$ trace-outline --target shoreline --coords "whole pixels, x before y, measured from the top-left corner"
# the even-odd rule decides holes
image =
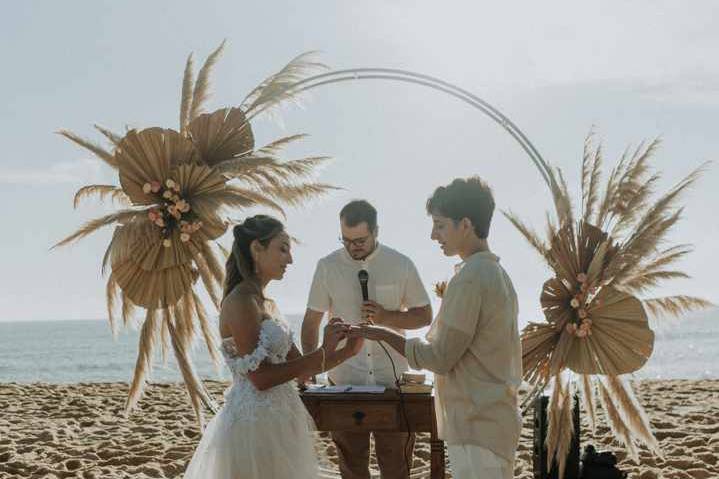
[[[180,478],[201,436],[182,383],[150,383],[137,409],[126,419],[122,413],[128,386],[127,382],[39,383],[6,383],[0,384],[0,478],[74,478],[89,479],[130,477],[146,478]],[[593,435],[587,425],[582,425],[582,445],[593,443],[601,450],[613,450],[620,460],[619,468],[638,478],[719,478],[719,379],[699,380],[637,380],[637,396],[645,407],[664,454],[663,458],[652,457],[646,450],[640,450],[640,463],[635,465],[617,445],[612,446],[612,432],[601,424]],[[515,468],[515,478],[532,478],[532,415],[530,411],[525,417]],[[322,458],[321,465],[330,467],[337,462],[336,449],[326,433],[317,434],[316,446]],[[428,435],[419,435],[414,460],[415,468],[429,464]],[[209,380],[205,383],[216,398],[220,399],[229,382]]]

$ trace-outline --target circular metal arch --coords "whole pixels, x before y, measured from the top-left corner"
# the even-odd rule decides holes
[[[447,94],[468,104],[483,113],[507,131],[529,157],[542,176],[552,193],[556,192],[557,186],[554,175],[550,167],[524,133],[505,115],[495,107],[479,97],[464,89],[443,80],[427,75],[399,69],[381,68],[355,68],[349,69],[337,70],[315,75],[296,82],[285,90],[286,94],[294,95],[326,85],[340,83],[364,80],[388,80],[415,84],[427,87]],[[272,105],[268,105],[254,111],[249,115],[248,120],[254,118]]]

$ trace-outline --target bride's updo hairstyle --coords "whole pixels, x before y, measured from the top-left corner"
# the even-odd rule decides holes
[[[284,226],[279,220],[267,215],[256,215],[246,219],[243,223],[236,225],[233,230],[234,239],[231,252],[226,263],[226,273],[223,299],[239,284],[246,280],[253,284],[262,298],[262,289],[257,278],[257,269],[250,248],[251,243],[256,240],[264,247],[268,246],[272,239],[284,231]]]

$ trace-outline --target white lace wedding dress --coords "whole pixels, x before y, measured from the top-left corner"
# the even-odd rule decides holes
[[[192,459],[185,472],[184,479],[317,479],[318,468],[312,432],[313,422],[300,399],[294,380],[263,391],[258,391],[247,377],[247,373],[257,369],[264,360],[274,363],[284,362],[292,345],[292,334],[286,322],[280,317],[269,317],[262,322],[257,348],[250,355],[238,356],[233,339],[225,338],[222,343],[223,356],[233,376],[233,383],[225,394],[225,403],[221,410],[208,424]]]

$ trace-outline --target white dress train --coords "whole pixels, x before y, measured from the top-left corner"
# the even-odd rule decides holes
[[[256,370],[262,362],[280,363],[285,361],[292,344],[292,334],[286,322],[281,317],[269,317],[262,322],[257,348],[250,355],[238,356],[233,339],[225,338],[222,342],[222,353],[233,377],[233,383],[225,393],[225,403],[221,410],[208,424],[192,459],[185,472],[184,479],[316,479],[319,473],[313,434],[314,425],[299,396],[294,381],[282,384],[264,391],[257,390],[247,376],[248,372]]]

